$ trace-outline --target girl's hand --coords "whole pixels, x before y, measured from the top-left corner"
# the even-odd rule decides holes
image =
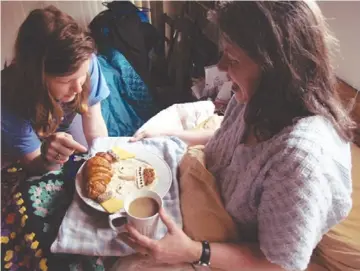
[[[132,226],[128,224],[126,226],[129,233],[129,237],[127,243],[142,254],[148,254],[154,258],[158,262],[171,264],[184,263],[191,263],[199,260],[202,252],[202,246],[200,242],[196,242],[190,239],[175,223],[165,212],[162,207],[159,212],[161,218],[168,230],[167,234],[160,240],[153,240],[141,234]]]
[[[45,139],[41,147],[41,154],[46,161],[52,164],[64,164],[75,151],[80,152],[86,152],[87,148],[82,145],[74,140],[70,134],[62,132],[57,132]]]

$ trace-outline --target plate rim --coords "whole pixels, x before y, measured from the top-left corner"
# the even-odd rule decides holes
[[[90,158],[94,157],[97,152],[93,155],[88,157],[80,167],[77,172],[75,178],[75,188],[76,192],[83,202],[88,206],[98,211],[108,213],[100,204],[93,200],[83,195],[82,191],[80,192],[84,187],[82,180],[83,170],[85,164]],[[155,153],[145,148],[141,148],[141,151],[157,157],[165,166],[167,170],[169,173],[170,179],[169,184],[167,189],[165,190],[164,195],[162,195],[158,193],[161,198],[163,198],[169,191],[172,185],[173,180],[172,171],[167,162],[161,157]],[[132,149],[136,149],[136,151],[132,151],[127,148],[124,146],[117,146],[135,154],[135,156],[138,151],[140,151],[140,147],[136,146],[136,147]],[[90,204],[89,201],[92,201],[93,204]],[[144,162],[149,163],[148,161],[144,161]]]

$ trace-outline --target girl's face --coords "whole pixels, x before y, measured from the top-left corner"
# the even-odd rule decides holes
[[[229,77],[233,83],[233,90],[236,100],[241,103],[245,103],[248,102],[255,91],[258,85],[260,79],[261,71],[260,66],[256,63],[239,47],[222,39],[223,55],[218,64],[219,69],[227,72]]]
[[[70,75],[62,76],[54,76],[46,75],[45,80],[48,88],[52,96],[58,101],[63,103],[67,103],[73,101],[78,94],[82,92],[84,83],[85,83],[89,69],[90,58],[82,63],[79,69],[74,73]]]

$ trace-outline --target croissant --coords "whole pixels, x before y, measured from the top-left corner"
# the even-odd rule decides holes
[[[112,163],[117,159],[109,153],[99,152],[93,157],[89,159],[86,163],[84,167],[84,172],[85,178],[87,182],[86,187],[86,191],[89,198],[95,200],[102,194],[106,191],[107,185],[110,182],[113,175],[112,167]]]
[[[88,197],[94,200],[95,200],[101,195],[106,192],[107,185],[102,181],[97,181],[99,182],[88,182],[86,189],[87,189]]]

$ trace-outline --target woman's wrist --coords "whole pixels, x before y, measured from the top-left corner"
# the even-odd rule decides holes
[[[202,252],[202,243],[200,242],[191,240],[191,241],[187,250],[188,254],[187,259],[189,259],[185,262],[192,263],[197,262],[201,258]]]

